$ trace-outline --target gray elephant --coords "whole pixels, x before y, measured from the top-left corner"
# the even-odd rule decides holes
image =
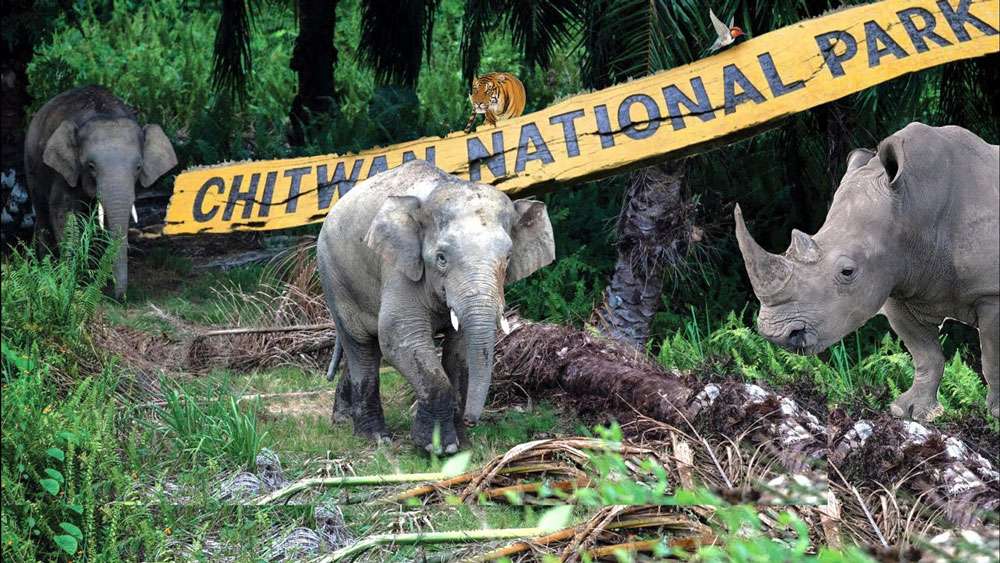
[[[454,177],[421,160],[414,160],[358,184],[331,209],[318,236],[317,257],[324,294],[337,329],[337,345],[327,374],[331,381],[343,353],[348,361],[336,393],[334,416],[351,417],[356,434],[380,438],[387,435],[379,393],[379,364],[383,357],[401,373],[417,393],[417,411],[411,434],[415,444],[430,451],[435,427],[439,430],[440,448],[452,454],[464,439],[465,426],[475,425],[483,410],[491,377],[497,327],[508,330],[504,318],[504,286],[527,276],[555,259],[554,238],[545,205],[540,201],[512,200],[494,187]],[[443,332],[443,357],[436,355],[434,336]]]
[[[120,254],[114,265],[114,297],[120,300],[127,286],[127,232],[130,216],[137,221],[134,205],[136,180],[146,188],[178,163],[171,144],[158,125],[139,126],[131,109],[104,87],[87,86],[64,92],[51,99],[33,117],[25,139],[25,165],[28,190],[36,212],[35,245],[40,251],[53,248],[62,238],[67,215],[72,212],[89,213],[96,205],[101,224],[121,240]]]
[[[965,129],[956,126],[932,127],[913,122],[880,143],[876,153],[862,149],[853,151],[825,222],[813,237],[793,229],[791,246],[782,256],[768,253],[751,239],[738,205],[735,212],[737,239],[755,292],[761,303],[757,329],[765,338],[797,353],[812,354],[822,351],[879,313],[885,314],[914,359],[915,377],[912,386],[895,400],[890,409],[895,416],[931,420],[943,411],[937,397],[945,361],[939,339],[939,327],[949,318],[979,328],[983,369],[989,388],[986,405],[992,416],[1000,416],[998,361],[1000,302],[1000,157],[997,145],[991,145]]]

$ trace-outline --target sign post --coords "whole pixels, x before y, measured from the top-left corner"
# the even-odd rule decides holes
[[[322,221],[333,204],[359,181],[413,159],[423,159],[454,175],[493,184],[513,197],[533,195],[708,150],[766,130],[785,117],[902,75],[945,63],[1000,52],[1000,0],[884,0],[831,13],[776,30],[730,48],[715,56],[602,90],[573,96],[546,108],[467,135],[460,132],[349,154],[239,163],[189,169],[178,176],[166,217],[165,235],[279,229]]]

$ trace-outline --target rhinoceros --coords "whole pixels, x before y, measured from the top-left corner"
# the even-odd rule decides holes
[[[928,421],[943,413],[937,394],[945,362],[939,338],[940,327],[948,318],[979,328],[982,352],[982,369],[989,386],[986,405],[993,417],[1000,417],[998,354],[1000,303],[1000,151],[969,131],[957,126],[934,127],[912,122],[879,144],[876,152],[859,148],[849,154],[847,167],[822,228],[812,237],[793,228],[790,246],[783,255],[768,253],[751,238],[738,205],[735,212],[737,239],[754,292],[761,303],[758,319],[758,333],[781,347],[800,354],[815,354],[823,351],[879,313],[884,314],[913,357],[915,374],[912,386],[892,403],[890,411],[896,416]]]

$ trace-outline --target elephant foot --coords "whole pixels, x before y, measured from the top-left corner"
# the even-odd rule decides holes
[[[358,417],[354,419],[354,435],[379,442],[387,442],[391,441],[391,434],[386,427],[383,419],[378,416],[368,416],[366,417]]]
[[[454,412],[451,397],[447,395],[430,401],[418,401],[417,411],[411,434],[414,443],[428,452],[438,454],[443,453],[452,454],[458,452],[459,442],[454,423]],[[438,432],[439,441],[435,444],[434,436],[436,428]]]
[[[934,394],[916,391],[912,388],[899,396],[892,404],[890,408],[891,414],[896,417],[928,422],[933,420],[944,413],[943,408]]]
[[[351,411],[351,406],[340,401],[335,400],[331,415],[331,421],[333,425],[346,422],[352,419]]]
[[[988,392],[986,403],[987,409],[992,416],[996,418],[1000,418],[1000,389],[994,388]]]

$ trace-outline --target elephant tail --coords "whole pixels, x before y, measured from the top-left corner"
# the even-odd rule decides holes
[[[343,348],[338,334],[335,338],[335,343],[333,355],[327,371],[326,377],[327,381],[331,382],[334,380],[343,352]]]

